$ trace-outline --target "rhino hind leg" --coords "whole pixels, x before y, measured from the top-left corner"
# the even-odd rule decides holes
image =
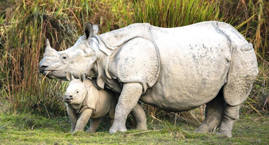
[[[249,94],[252,88],[252,86],[258,73],[258,66],[257,61],[254,50],[252,46],[253,45],[249,43],[241,47],[235,48],[234,48],[231,61],[231,65],[229,70],[227,82],[224,86],[223,90],[224,94],[224,99],[227,104],[224,113],[220,127],[219,133],[224,135],[228,137],[232,137],[232,131],[233,125],[239,118],[239,114],[240,104],[244,101],[245,101]]]
[[[98,118],[99,119],[90,119],[90,126],[87,130],[86,132],[91,133],[95,133],[101,122],[102,121]]]
[[[239,113],[240,105],[232,106],[231,106],[227,104],[227,106],[226,106],[222,120],[218,134],[220,134],[228,137],[232,137],[232,129],[234,124],[239,118]]]
[[[144,109],[140,106],[142,105],[137,104],[133,110],[132,109],[132,114],[134,117],[136,121],[136,129],[139,130],[147,130],[147,126],[146,121],[147,123],[146,115]]]
[[[217,128],[220,126],[221,121],[225,105],[225,102],[223,97],[223,93],[222,89],[221,89],[217,96],[212,100],[208,103],[206,105],[205,118],[203,122],[196,131],[196,132],[203,133],[213,132]]]

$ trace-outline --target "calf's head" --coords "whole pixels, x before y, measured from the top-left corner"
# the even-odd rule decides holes
[[[82,74],[86,73],[90,70],[92,69],[93,65],[97,58],[94,49],[91,47],[99,47],[92,43],[90,38],[98,33],[98,26],[96,25],[93,26],[91,23],[87,23],[85,27],[85,35],[81,36],[73,46],[63,51],[58,52],[50,46],[50,43],[48,39],[46,42],[46,47],[45,52],[42,59],[39,64],[39,71],[44,75],[50,78],[57,78],[61,79],[66,80],[66,73],[68,72],[72,74],[76,77],[78,77]]]
[[[74,79],[74,77],[69,73],[67,73],[66,77],[70,82],[67,89],[64,97],[64,101],[69,104],[82,104],[82,103],[84,100],[87,94],[87,89],[83,82],[85,79],[82,78],[78,79]]]

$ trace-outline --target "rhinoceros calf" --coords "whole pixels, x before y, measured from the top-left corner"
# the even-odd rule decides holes
[[[67,79],[71,81],[67,89],[65,94],[64,101],[68,104],[67,107],[67,112],[69,116],[71,123],[71,132],[82,131],[83,131],[86,124],[88,123],[89,119],[91,119],[90,122],[90,126],[87,130],[86,132],[94,133],[100,124],[100,117],[102,117],[108,113],[111,120],[111,126],[115,118],[114,117],[115,109],[117,101],[117,99],[114,95],[116,94],[110,91],[100,90],[99,90],[95,87],[91,81],[87,79],[74,79],[68,72],[67,76]]]
[[[231,138],[233,125],[239,118],[239,111],[240,105],[248,96],[258,72],[257,59],[252,44],[248,43],[242,35],[237,30],[227,23],[212,21],[208,21],[181,27],[171,28],[163,28],[152,26],[149,24],[135,24],[116,30],[99,35],[97,27],[87,22],[85,29],[85,35],[81,36],[73,46],[63,51],[58,52],[48,45],[44,57],[40,63],[40,72],[46,74],[50,77],[65,78],[65,72],[69,72],[73,74],[77,77],[81,74],[85,74],[97,80],[96,82],[99,88],[108,88],[120,94],[115,113],[115,120],[109,132],[114,133],[118,131],[126,131],[125,122],[129,113],[140,100],[145,103],[155,106],[168,111],[183,111],[192,109],[206,103],[206,115],[205,119],[197,131],[200,132],[212,132],[215,128],[219,127],[219,133]]]

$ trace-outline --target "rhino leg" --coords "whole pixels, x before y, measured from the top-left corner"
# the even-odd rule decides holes
[[[74,132],[81,131],[83,131],[85,126],[88,122],[92,113],[92,109],[85,109],[80,115],[80,116],[77,121],[76,125],[75,130]]]
[[[115,115],[115,110],[117,102],[117,100],[113,100],[112,105],[111,103],[110,109],[108,113],[110,120],[110,127],[111,127],[114,121]]]
[[[252,88],[253,83],[258,73],[258,66],[256,57],[252,44],[248,43],[240,47],[234,47],[233,52],[231,60],[231,65],[229,70],[227,82],[224,86],[224,97],[226,104],[227,102],[226,109],[225,107],[223,118],[220,127],[219,133],[224,135],[228,137],[232,137],[232,129],[233,125],[239,118],[239,114],[240,104],[244,101],[245,101],[249,94]]]
[[[101,122],[102,121],[98,118],[99,119],[90,119],[90,126],[87,130],[86,132],[91,133],[95,133]]]
[[[142,105],[137,104],[133,110],[132,109],[132,113],[136,121],[136,129],[141,130],[147,130],[147,126],[146,121],[147,123],[146,115],[144,109],[140,106]]]
[[[225,109],[223,118],[220,126],[219,133],[220,134],[221,134],[228,137],[232,137],[232,131],[233,125],[239,118],[239,113],[240,105],[234,106],[227,105]]]
[[[77,116],[75,112],[70,106],[66,106],[67,111],[71,124],[71,131],[69,132],[73,133],[75,129],[77,120]]]
[[[221,121],[225,105],[225,102],[223,98],[223,93],[222,88],[219,93],[213,100],[206,104],[205,119],[203,122],[196,131],[197,132],[203,133],[212,132],[218,127],[220,126]]]
[[[114,122],[112,126],[109,131],[110,134],[115,133],[119,131],[122,132],[127,131],[125,124],[128,115],[135,106],[137,105],[138,101],[142,94],[142,88],[141,84],[137,83],[128,83],[123,85],[123,88],[118,101],[115,112],[115,117]]]

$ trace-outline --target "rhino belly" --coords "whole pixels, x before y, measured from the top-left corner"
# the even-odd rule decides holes
[[[161,62],[161,69],[159,77],[154,86],[147,90],[147,91],[141,98],[142,101],[161,108],[165,110],[178,111],[189,110],[206,103],[213,99],[217,94],[226,81],[227,77],[227,73],[230,65],[231,54],[230,49],[229,42],[225,36],[215,32],[213,28],[211,29],[207,27],[204,31],[201,27],[198,32],[194,31],[192,35],[192,29],[176,33],[175,29],[172,33],[160,31],[154,33],[156,43],[157,43],[160,52]]]

